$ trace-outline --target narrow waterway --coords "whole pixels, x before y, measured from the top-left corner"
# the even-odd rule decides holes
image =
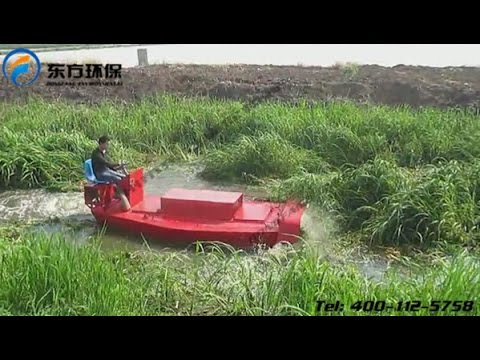
[[[67,239],[77,243],[86,243],[94,239],[99,239],[104,250],[119,250],[134,251],[148,248],[158,251],[189,251],[184,247],[174,248],[165,246],[158,242],[147,241],[140,236],[127,235],[103,229],[97,225],[89,210],[84,204],[83,193],[54,193],[41,190],[17,190],[0,193],[0,221],[4,224],[15,222],[22,224],[30,224],[29,229],[35,233],[42,232],[48,234],[60,234]],[[338,255],[333,254],[335,250],[334,238],[330,235],[329,230],[333,225],[328,221],[326,215],[322,215],[312,209],[308,209],[302,221],[302,227],[305,239],[318,255],[335,262],[346,263],[355,263],[366,276],[381,280],[390,263],[380,256],[364,256],[359,251],[345,259]],[[162,194],[169,189],[175,187],[191,189],[203,189],[237,191],[243,192],[247,197],[256,198],[262,198],[262,189],[248,187],[244,185],[212,183],[204,180],[197,175],[202,168],[197,165],[189,165],[173,165],[153,170],[145,174],[145,189],[146,193]]]

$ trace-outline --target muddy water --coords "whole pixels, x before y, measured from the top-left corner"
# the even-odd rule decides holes
[[[158,242],[148,242],[140,236],[128,236],[110,231],[106,232],[97,225],[89,210],[84,204],[83,193],[52,193],[41,190],[28,190],[26,191],[7,191],[0,194],[0,225],[15,221],[23,223],[32,223],[30,229],[36,233],[55,234],[60,233],[66,238],[77,243],[86,243],[95,238],[100,238],[102,247],[106,250],[120,250],[133,251],[148,248],[160,251],[176,251],[186,249],[167,247]],[[324,214],[309,206],[302,220],[302,228],[307,246],[318,256],[337,263],[350,262],[357,264],[359,269],[367,276],[381,281],[389,263],[380,258],[374,259],[358,255],[348,256],[348,260],[341,255],[332,255],[336,252],[333,232],[334,224],[328,221],[328,214]],[[174,165],[155,169],[145,174],[145,192],[159,194],[163,193],[174,186],[189,189],[206,189],[236,191],[243,192],[248,198],[260,198],[265,195],[261,189],[248,187],[244,185],[213,183],[201,179],[197,174],[202,170],[199,165]]]
[[[79,217],[84,219],[88,218],[90,213],[83,203],[83,193],[51,193],[41,190],[19,190],[17,191],[8,191],[0,194],[0,221],[25,220],[30,220],[35,221],[53,218],[58,216],[66,218],[71,217],[77,218]]]

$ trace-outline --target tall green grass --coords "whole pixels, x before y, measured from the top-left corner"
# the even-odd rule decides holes
[[[54,132],[31,130],[15,132],[4,126],[0,138],[0,188],[35,188],[42,187],[54,189],[61,189],[73,187],[83,178],[83,161],[89,158],[96,144],[92,139],[88,139],[81,133],[60,131]],[[127,149],[121,144],[115,144],[112,155],[118,159],[123,159],[134,164],[140,164],[145,162],[145,156],[134,149]]]
[[[143,166],[158,158],[177,160],[201,157],[206,165],[202,175],[208,178],[242,181],[266,181],[274,198],[282,199],[293,197],[308,202],[314,202],[336,213],[345,231],[359,232],[369,241],[376,243],[428,245],[444,241],[461,244],[477,243],[479,216],[478,212],[480,163],[480,117],[472,111],[457,109],[444,110],[378,106],[360,106],[349,102],[284,104],[268,103],[249,105],[240,102],[205,99],[183,99],[169,96],[147,98],[132,104],[107,102],[94,106],[32,100],[24,105],[0,103],[0,187],[27,188],[37,187],[64,188],[77,185],[82,178],[82,162],[88,157],[100,135],[108,134],[113,138],[112,149],[114,158],[126,159],[134,166]]]
[[[269,183],[269,192],[272,199],[281,200],[294,198],[300,201],[314,203],[332,212],[345,231],[356,231],[363,235],[366,240],[376,244],[404,245],[411,244],[423,247],[445,242],[478,246],[480,211],[478,204],[478,170],[480,162],[465,165],[455,161],[414,170],[403,168],[388,160],[377,158],[358,167],[325,174],[300,174],[285,180],[279,180]]]
[[[76,246],[57,237],[25,235],[7,247],[0,246],[0,313],[8,315],[274,315],[479,315],[478,304],[469,312],[454,312],[450,306],[449,311],[432,312],[422,309],[417,312],[387,310],[383,312],[362,312],[351,308],[357,301],[382,300],[394,305],[399,301],[421,301],[426,305],[432,300],[449,301],[478,301],[480,295],[479,278],[480,270],[478,262],[464,254],[440,261],[425,272],[398,279],[399,274],[393,273],[381,283],[368,279],[352,266],[341,267],[322,261],[305,250],[290,250],[245,256],[240,252],[232,252],[218,248],[193,254],[181,253],[102,253],[96,245]],[[346,306],[341,312],[316,311],[317,300],[340,301]]]
[[[327,171],[329,165],[311,151],[301,148],[292,144],[275,133],[271,134],[262,134],[257,137],[247,136],[242,136],[238,141],[231,145],[208,154],[205,160],[205,169],[202,174],[205,178],[229,180],[236,179],[241,174],[244,179],[248,180],[254,177],[262,178],[264,177],[285,178],[299,173],[303,171],[309,171],[318,172]]]
[[[281,138],[296,148],[309,150],[333,166],[360,165],[382,154],[388,154],[397,159],[400,166],[414,167],[436,162],[440,159],[466,161],[478,158],[480,151],[477,145],[480,135],[477,115],[466,110],[414,110],[406,108],[391,108],[380,106],[360,106],[346,102],[326,104],[316,104],[302,103],[295,105],[272,103],[248,106],[239,102],[177,98],[168,96],[145,99],[135,104],[122,104],[107,102],[97,106],[75,105],[61,102],[49,103],[39,100],[32,100],[26,105],[0,103],[0,116],[2,120],[2,131],[0,137],[0,150],[7,152],[12,144],[21,144],[11,152],[26,150],[35,144],[50,152],[45,143],[57,150],[81,156],[90,149],[92,142],[104,133],[110,134],[115,140],[115,144],[124,148],[126,152],[135,151],[163,156],[179,157],[187,153],[199,155],[223,145],[237,146],[243,136],[260,145],[265,143],[265,136]],[[293,156],[291,152],[282,155]],[[282,151],[291,151],[285,147]]]

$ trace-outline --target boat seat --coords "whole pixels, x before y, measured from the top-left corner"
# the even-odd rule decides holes
[[[84,174],[87,181],[92,184],[108,184],[108,182],[102,181],[97,180],[93,170],[92,160],[90,159],[89,159],[85,161],[84,166]]]

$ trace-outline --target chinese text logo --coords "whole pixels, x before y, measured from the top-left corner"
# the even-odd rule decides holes
[[[22,48],[18,48],[8,53],[5,57],[2,66],[2,71],[5,78],[10,80],[13,84],[19,87],[24,87],[30,85],[37,80],[40,74],[40,69],[41,65],[38,56],[33,51]]]
[[[99,85],[103,86],[107,85],[111,85],[115,86],[122,85],[121,78],[121,72],[122,68],[121,64],[108,64],[104,65],[98,64],[63,64],[48,64],[48,79],[52,79],[46,82],[46,85],[68,85],[72,86],[91,85]]]

